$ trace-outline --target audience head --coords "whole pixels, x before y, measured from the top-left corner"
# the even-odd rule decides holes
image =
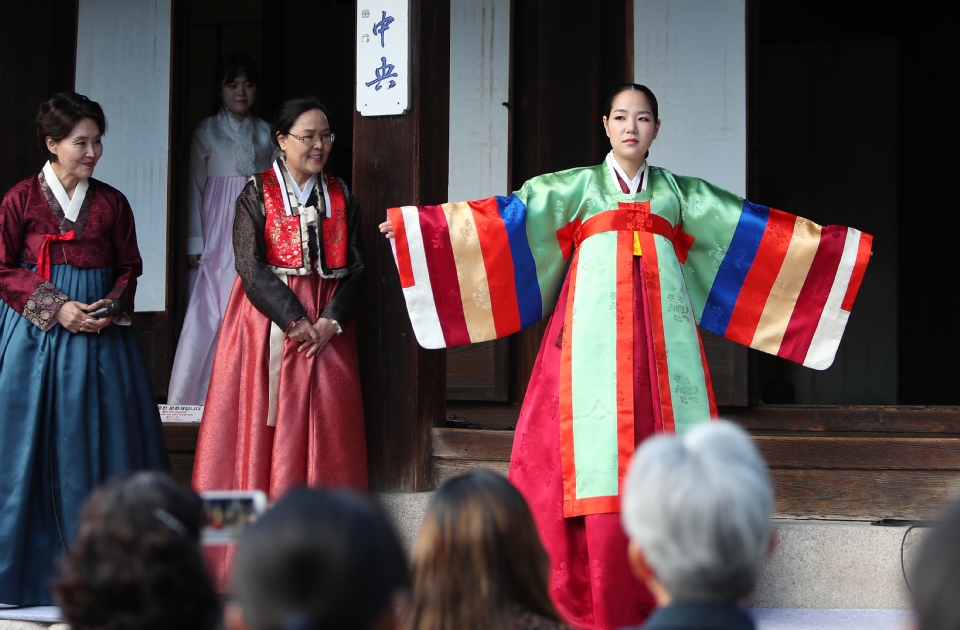
[[[771,545],[773,493],[765,463],[746,433],[734,424],[720,421],[701,424],[682,437],[659,436],[649,439],[640,447],[630,467],[624,489],[622,518],[630,540],[630,561],[635,573],[649,584],[662,604],[700,602],[732,603],[750,592]]]
[[[910,581],[920,630],[955,630],[960,627],[960,578],[960,502],[951,507],[923,541]]]
[[[83,508],[76,538],[67,556],[63,578],[54,588],[57,602],[65,619],[74,630],[157,630],[173,628],[180,630],[214,628],[219,619],[219,604],[213,584],[206,571],[199,544],[199,535],[202,519],[202,503],[197,494],[165,473],[140,472],[125,477],[111,479],[93,492]]]
[[[367,500],[354,493],[299,489],[289,493],[244,531],[238,547],[232,588],[238,603],[227,606],[226,623],[231,630],[246,628],[254,630],[362,630],[388,628],[395,622],[393,600],[408,585],[409,577],[404,553],[392,528]]]
[[[438,489],[430,505],[413,553],[414,588],[407,626],[419,630],[475,630],[506,627],[504,617],[518,608],[557,621],[561,620],[548,595],[549,562],[530,511],[522,496],[505,478],[493,472],[480,470],[449,480]]]

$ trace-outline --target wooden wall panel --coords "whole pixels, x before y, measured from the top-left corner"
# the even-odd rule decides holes
[[[700,333],[706,355],[717,405],[728,406],[744,406],[748,404],[748,348],[734,343],[706,330],[701,329]]]
[[[353,191],[363,209],[363,230],[366,253],[366,291],[356,319],[366,421],[371,491],[420,491],[433,487],[432,460],[429,447],[430,428],[443,420],[445,389],[445,352],[420,349],[412,332],[391,250],[376,226],[385,219],[385,208],[406,204],[435,203],[446,198],[448,161],[449,2],[444,0],[410,0],[410,33],[411,109],[403,115],[383,117],[354,116]]]
[[[18,181],[39,172],[46,160],[46,153],[41,148],[35,132],[35,120],[40,104],[57,91],[73,90],[76,59],[77,0],[36,0],[29,2],[4,2],[0,19],[0,83],[3,87],[3,97],[0,101],[0,165],[0,197]]]
[[[512,81],[513,131],[511,153],[511,186],[516,189],[533,176],[569,168],[600,163],[610,147],[600,120],[608,93],[625,82],[627,60],[626,47],[626,2],[585,3],[580,0],[514,0]],[[519,333],[516,342],[516,374],[517,400],[523,400],[546,324],[542,322]]]
[[[502,339],[447,349],[447,400],[492,401],[506,402],[508,398],[509,356],[509,339]]]
[[[195,456],[196,446],[199,430],[199,424],[177,424],[169,423],[163,425],[164,436],[171,462],[172,472],[175,477],[186,484],[190,484],[191,480]]]

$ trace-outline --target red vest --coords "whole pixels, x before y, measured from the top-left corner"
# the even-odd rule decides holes
[[[284,197],[287,193],[286,188],[279,181],[272,167],[259,174],[262,182],[264,205],[266,218],[264,235],[266,250],[266,263],[281,272],[287,270],[294,275],[305,275],[310,273],[306,225],[301,225],[301,215],[286,215]],[[322,240],[322,253],[321,268],[324,276],[345,276],[347,264],[347,211],[345,195],[337,178],[323,173],[330,201],[329,218],[324,215],[318,217],[318,235]],[[323,192],[318,190],[318,196]]]

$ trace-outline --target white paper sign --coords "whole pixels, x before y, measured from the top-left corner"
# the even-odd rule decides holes
[[[203,412],[204,405],[176,405],[158,404],[159,412],[163,423],[200,423]]]
[[[358,111],[364,116],[400,115],[409,108],[409,0],[357,0],[357,34],[356,99]]]

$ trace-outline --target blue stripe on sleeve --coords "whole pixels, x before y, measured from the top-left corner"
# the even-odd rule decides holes
[[[706,329],[721,335],[725,334],[745,278],[753,263],[769,218],[769,207],[758,205],[744,200],[741,215],[728,250],[719,268],[701,317],[700,325]]]
[[[541,293],[536,270],[536,263],[528,242],[526,230],[526,206],[514,193],[507,197],[497,196],[498,210],[506,228],[514,267],[515,286],[522,328],[535,324],[543,318]]]

